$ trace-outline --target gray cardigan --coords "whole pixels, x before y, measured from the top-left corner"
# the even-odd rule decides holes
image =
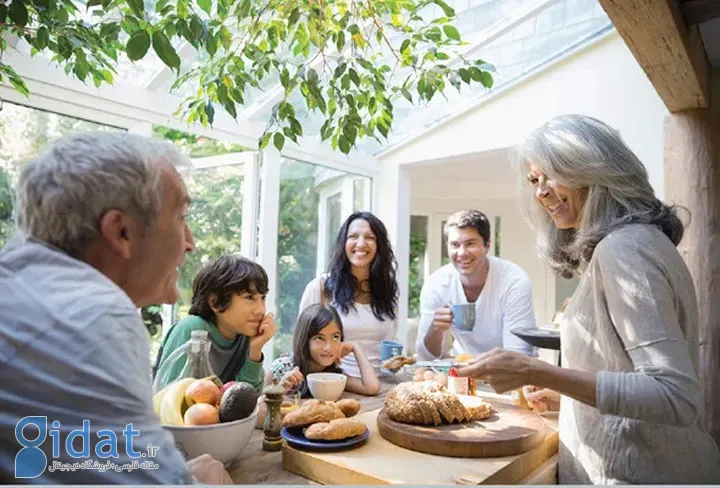
[[[701,427],[702,403],[697,373],[698,351],[698,313],[693,283],[687,267],[673,244],[656,226],[635,224],[613,231],[598,244],[567,309],[561,328],[563,367],[597,372],[597,408],[590,407],[565,396],[561,399],[559,480],[561,484],[667,483],[720,483],[720,453],[712,438]]]

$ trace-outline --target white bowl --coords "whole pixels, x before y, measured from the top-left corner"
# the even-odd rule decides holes
[[[344,374],[334,373],[312,373],[307,376],[307,382],[310,392],[314,398],[326,401],[335,401],[339,399],[345,388],[347,378]]]
[[[249,441],[255,425],[258,414],[258,407],[256,407],[252,414],[246,418],[230,422],[199,426],[163,426],[173,434],[177,447],[188,460],[204,454],[208,454],[224,464],[229,464],[238,458]]]

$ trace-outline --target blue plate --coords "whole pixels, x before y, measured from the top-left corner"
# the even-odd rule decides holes
[[[291,428],[283,427],[281,431],[281,437],[283,438],[294,447],[300,447],[312,449],[330,450],[348,448],[365,442],[369,436],[369,431],[367,428],[364,434],[357,436],[345,439],[333,441],[317,440],[311,440],[304,436],[302,427],[295,427]]]

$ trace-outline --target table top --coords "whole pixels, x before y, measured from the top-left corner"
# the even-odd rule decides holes
[[[230,466],[229,470],[231,477],[236,484],[317,484],[303,477],[284,470],[282,466],[282,451],[268,452],[262,450],[263,431],[255,428],[248,444],[243,451],[241,457]],[[400,382],[407,380],[403,373],[396,376],[381,377],[381,392],[377,396],[369,397],[347,392],[343,394],[343,398],[354,398],[361,402],[362,406],[361,412],[374,410],[383,407],[386,392]]]

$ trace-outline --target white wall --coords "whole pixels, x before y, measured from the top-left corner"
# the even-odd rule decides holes
[[[514,146],[523,140],[527,134],[553,116],[569,113],[580,113],[596,117],[619,129],[627,142],[648,168],[652,185],[660,197],[664,194],[663,163],[663,123],[667,110],[621,38],[614,31],[601,40],[566,58],[547,70],[531,77],[519,85],[500,93],[473,110],[445,123],[428,133],[421,134],[413,141],[380,155],[381,166],[388,164],[405,164]]]

